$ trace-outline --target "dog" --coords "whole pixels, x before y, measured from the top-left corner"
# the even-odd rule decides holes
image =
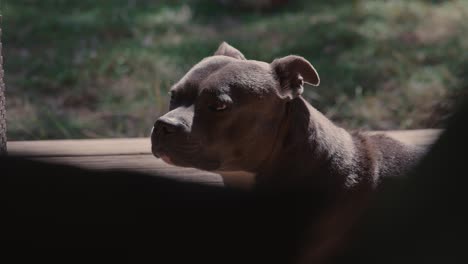
[[[313,66],[302,57],[293,55],[277,59],[270,64],[263,62],[245,59],[242,53],[224,41],[213,55],[204,59],[193,67],[186,75],[171,88],[170,111],[158,119],[154,125],[151,137],[153,154],[168,163],[180,166],[192,167],[220,173],[229,184],[230,175],[254,175],[256,187],[318,187],[322,189],[326,186],[331,189],[342,188],[350,189],[362,185],[376,185],[382,177],[399,175],[417,161],[421,150],[414,146],[406,145],[394,139],[381,135],[369,135],[362,133],[350,133],[335,125],[306,101],[301,95],[304,89],[304,82],[318,87],[320,80],[319,75]],[[286,174],[296,175],[289,178],[282,177]]]
[[[206,58],[197,64],[170,89],[171,99],[169,112],[155,121],[151,137],[153,154],[170,164],[197,168],[220,173],[227,185],[284,192],[301,190],[318,195],[322,208],[311,236],[316,247],[316,262],[333,250],[363,209],[383,178],[401,175],[417,163],[424,151],[419,147],[408,145],[383,135],[371,135],[364,133],[351,133],[335,125],[302,97],[305,82],[315,87],[320,84],[320,78],[315,68],[303,57],[292,55],[276,59],[271,63],[249,60],[238,50],[224,41],[212,56]]]

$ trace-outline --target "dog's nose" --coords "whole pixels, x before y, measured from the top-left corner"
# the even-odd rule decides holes
[[[163,122],[159,122],[160,126],[160,128],[164,134],[170,134],[174,132],[175,132],[176,128],[174,125],[167,123]]]
[[[171,118],[165,118],[161,117],[155,122],[154,127],[154,131],[157,131],[164,134],[171,134],[182,128],[182,124]]]

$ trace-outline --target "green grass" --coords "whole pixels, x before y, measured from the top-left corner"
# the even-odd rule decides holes
[[[22,0],[2,0],[1,7],[7,92],[9,140],[57,138],[114,137],[147,136],[155,119],[167,109],[167,89],[194,64],[204,57],[212,54],[221,41],[226,41],[238,48],[250,59],[270,61],[277,57],[293,54],[301,55],[309,59],[319,72],[323,84],[317,88],[307,87],[305,95],[314,106],[345,128],[394,129],[441,127],[460,97],[468,93],[468,26],[464,18],[468,17],[468,1],[434,1],[314,0],[294,0],[284,7],[268,11],[238,9],[220,6],[216,1],[200,0],[185,1],[119,0],[108,1]]]

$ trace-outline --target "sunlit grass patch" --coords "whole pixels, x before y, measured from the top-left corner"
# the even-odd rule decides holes
[[[167,91],[190,67],[203,58],[212,54],[221,41],[227,41],[237,47],[250,59],[270,61],[277,57],[295,54],[306,57],[318,69],[322,82],[319,87],[306,87],[305,95],[313,105],[340,124],[348,128],[389,129],[441,127],[458,98],[468,90],[468,24],[464,20],[468,15],[468,1],[407,1],[339,0],[317,1],[295,0],[280,9],[267,11],[229,8],[221,6],[215,1],[202,0],[178,1],[130,1],[126,0],[106,1],[75,1],[47,0],[34,2],[18,0],[3,2],[3,35],[8,103],[9,139],[24,139],[147,136],[156,117],[167,110]]]

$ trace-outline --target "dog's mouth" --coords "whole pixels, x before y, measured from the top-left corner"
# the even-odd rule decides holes
[[[161,159],[167,164],[184,167],[189,167],[211,171],[218,169],[220,165],[219,157],[205,152],[201,143],[190,138],[186,135],[173,134],[167,135],[162,135],[158,133],[152,133],[151,138],[151,149],[154,156]]]
[[[155,157],[160,159],[162,160],[166,163],[171,165],[175,165],[174,164],[168,154],[167,154],[163,151],[157,148],[153,145],[152,148],[152,152]]]
[[[184,167],[188,167],[200,169],[209,171],[213,171],[219,168],[221,162],[217,159],[208,157],[200,153],[200,151],[192,152],[181,152],[171,151],[157,147],[156,148],[153,144],[152,148],[152,152],[154,156],[163,160],[166,164]]]

